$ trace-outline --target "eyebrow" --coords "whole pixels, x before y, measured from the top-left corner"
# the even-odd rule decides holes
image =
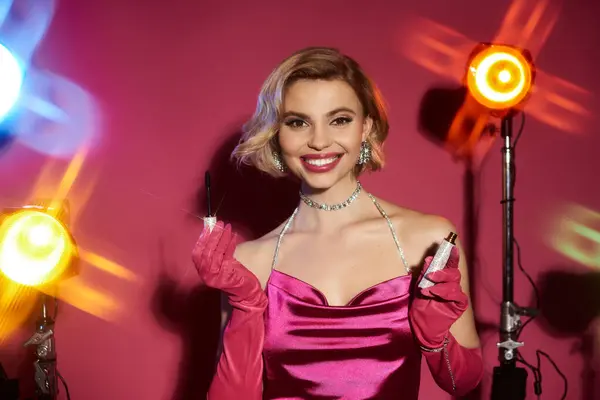
[[[325,116],[330,117],[341,112],[346,112],[351,114],[356,115],[356,112],[350,108],[346,107],[339,107],[330,111]],[[304,119],[312,119],[308,115],[303,113],[292,111],[288,111],[283,114],[283,118],[286,118],[291,116],[295,116],[300,117]]]

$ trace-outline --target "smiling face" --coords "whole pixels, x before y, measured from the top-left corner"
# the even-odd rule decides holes
[[[362,105],[352,87],[342,80],[299,80],[290,85],[285,92],[283,104],[281,123],[279,130],[279,143],[283,160],[289,170],[311,188],[318,190],[327,189],[353,174],[360,153],[361,143],[368,137],[372,124],[371,119],[365,116]]]

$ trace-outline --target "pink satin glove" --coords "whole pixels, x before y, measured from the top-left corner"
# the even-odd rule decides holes
[[[444,269],[427,275],[428,279],[435,283],[431,287],[423,289],[416,286],[416,293],[409,312],[409,318],[413,332],[425,358],[434,379],[438,385],[449,394],[460,396],[465,395],[477,387],[483,375],[483,365],[481,352],[479,348],[471,349],[463,347],[458,343],[449,331],[454,322],[464,313],[468,306],[468,297],[463,291],[460,284],[461,276],[459,269],[459,252],[455,246],[451,252],[449,259]],[[427,257],[420,280],[431,262],[432,257]]]
[[[229,224],[225,226],[219,221],[210,232],[206,226],[192,252],[192,258],[201,279],[207,286],[218,289],[227,294],[229,302],[232,307],[232,313],[223,335],[223,348],[216,371],[207,395],[207,399],[222,400],[236,400],[242,398],[250,400],[262,400],[262,378],[263,370],[262,353],[265,333],[264,322],[264,314],[267,304],[267,299],[256,276],[233,257],[236,245],[234,235]]]
[[[201,279],[205,285],[223,291],[228,295],[232,307],[243,307],[249,310],[254,309],[262,311],[266,308],[267,299],[256,276],[233,257],[237,243],[235,235],[232,231],[231,225],[219,221],[210,232],[206,226],[192,251],[192,258]]]
[[[458,248],[453,247],[445,269],[428,274],[427,278],[436,284],[428,288],[422,289],[416,286],[416,291],[409,315],[413,331],[420,345],[427,348],[436,348],[442,346],[451,326],[464,312],[468,306],[468,298],[460,286],[461,275],[458,268],[459,262]],[[427,257],[419,281],[422,279],[433,257]]]

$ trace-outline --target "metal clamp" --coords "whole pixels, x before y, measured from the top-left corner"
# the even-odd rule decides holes
[[[497,347],[505,349],[504,353],[503,353],[505,360],[509,361],[513,359],[515,355],[515,349],[519,348],[524,346],[524,342],[518,342],[511,339],[509,339],[503,342],[497,343]]]

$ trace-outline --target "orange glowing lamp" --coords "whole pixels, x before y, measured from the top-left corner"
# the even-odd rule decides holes
[[[520,109],[530,94],[535,80],[535,69],[529,52],[512,46],[496,44],[484,44],[477,45],[469,60],[465,82],[471,96],[480,104],[496,116],[504,116],[512,110]]]

